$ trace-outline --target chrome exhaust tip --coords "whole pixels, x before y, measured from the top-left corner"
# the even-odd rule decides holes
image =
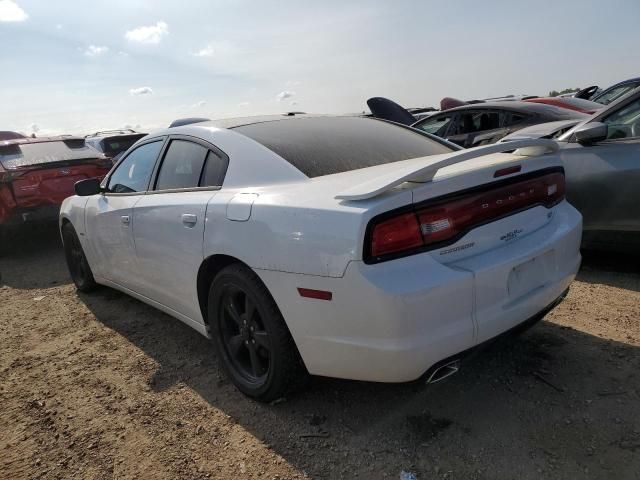
[[[432,384],[440,381],[458,372],[460,368],[460,360],[456,359],[440,366],[434,369],[434,370],[428,378],[426,382],[428,384]]]

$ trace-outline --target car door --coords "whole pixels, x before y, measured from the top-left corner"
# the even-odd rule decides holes
[[[203,323],[197,295],[197,277],[199,268],[203,260],[203,239],[207,204],[221,186],[228,162],[227,157],[213,146],[193,137],[171,135],[154,178],[153,187],[134,207],[133,212],[135,246],[141,282],[140,293],[155,301],[196,322]]]
[[[567,181],[567,199],[582,213],[585,231],[640,232],[640,132],[640,97],[622,104],[613,111],[609,111],[594,120],[607,124],[607,138],[593,144],[583,145],[576,142],[569,143],[561,150]]]
[[[137,269],[133,236],[132,208],[144,195],[148,187],[154,167],[164,142],[164,137],[154,139],[139,146],[130,152],[105,179],[103,183],[104,193],[89,198],[86,207],[86,232],[94,251],[93,257],[95,261],[93,267],[96,275],[131,289],[135,289]]]

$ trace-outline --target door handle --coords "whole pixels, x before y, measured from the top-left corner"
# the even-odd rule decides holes
[[[190,228],[194,227],[196,225],[197,221],[197,216],[193,214],[182,214],[182,223],[186,226]]]
[[[125,215],[121,216],[121,221],[123,224],[128,226],[130,223],[130,216],[128,215]]]

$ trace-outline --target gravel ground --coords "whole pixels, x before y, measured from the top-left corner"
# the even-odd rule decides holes
[[[78,295],[70,283],[56,231],[44,230],[15,240],[15,254],[0,259],[0,407],[0,478],[95,479],[117,478],[174,479],[400,478],[401,471],[413,472],[420,480],[433,478],[524,479],[567,478],[640,479],[640,268],[629,260],[595,255],[587,259],[565,302],[524,335],[499,342],[465,362],[460,373],[438,384],[383,385],[315,378],[304,392],[273,405],[259,404],[244,397],[222,376],[208,341],[178,321],[107,287],[91,295]]]

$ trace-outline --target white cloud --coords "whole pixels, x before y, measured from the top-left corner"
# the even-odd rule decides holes
[[[238,107],[246,107],[250,106],[250,102],[244,101],[246,102],[242,102],[238,104]]]
[[[129,55],[128,53],[123,51],[119,51],[118,54],[118,56],[124,57],[128,57]]]
[[[153,94],[153,90],[149,87],[144,86],[146,87],[142,87],[134,88],[129,90],[130,95],[134,96],[147,95]]]
[[[56,24],[55,28],[58,30],[62,30],[63,29],[63,25],[61,24]]]
[[[103,46],[89,45],[85,51],[84,50],[84,55],[90,57],[96,57],[106,53],[109,51],[109,47]]]
[[[285,90],[285,91],[280,92],[276,97],[278,100],[278,101],[282,101],[288,98],[290,98],[294,96],[295,94],[295,92]]]
[[[125,34],[125,38],[130,41],[146,44],[159,44],[162,38],[169,33],[167,23],[160,21],[151,26],[142,26],[126,32]]]
[[[206,101],[202,100],[192,105],[192,108],[200,107],[204,107],[206,105]]]
[[[0,22],[18,22],[25,21],[28,17],[27,13],[17,4],[12,0],[0,0]]]
[[[298,102],[297,101],[294,101],[290,102],[290,105],[293,106],[297,106],[298,104]]]
[[[215,48],[211,45],[210,44],[205,47],[191,54],[194,56],[199,57],[209,57],[213,56],[215,52]]]
[[[285,86],[290,87],[298,86],[300,85],[300,81],[296,81],[290,80],[285,83]]]

